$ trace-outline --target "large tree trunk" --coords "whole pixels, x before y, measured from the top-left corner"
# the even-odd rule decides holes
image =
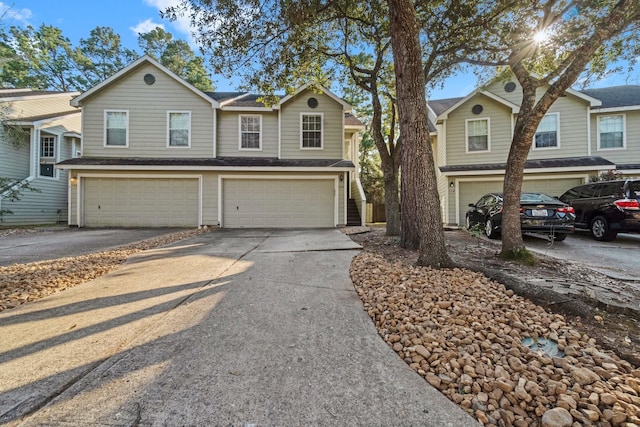
[[[399,162],[394,158],[386,162],[383,161],[382,168],[384,176],[385,205],[386,225],[386,235],[391,236],[399,236],[401,232],[400,199],[399,201]]]
[[[413,4],[410,0],[388,0],[390,19],[391,38],[394,60],[400,134],[402,140],[401,161],[401,211],[402,221],[401,244],[407,247],[419,248],[418,265],[426,265],[436,267],[448,267],[453,265],[446,251],[433,155],[428,129],[428,119],[424,76],[422,68],[422,53],[419,40],[420,29]]]
[[[370,89],[373,109],[372,126],[372,135],[380,156],[384,182],[385,200],[386,235],[391,236],[399,235],[401,231],[399,196],[399,186],[398,174],[400,163],[399,159],[401,143],[400,140],[394,142],[395,110],[392,113],[392,122],[390,128],[390,133],[386,141],[382,131],[382,106],[377,88]]]

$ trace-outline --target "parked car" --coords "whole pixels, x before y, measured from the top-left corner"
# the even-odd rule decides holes
[[[574,207],[576,215],[575,228],[589,229],[593,239],[600,241],[610,241],[615,239],[619,232],[640,232],[640,180],[616,180],[614,181],[597,182],[574,187],[560,196],[560,200]]]
[[[554,240],[559,241],[565,240],[567,234],[574,231],[574,209],[569,205],[551,196],[541,193],[526,192],[521,194],[520,206],[520,213],[521,229],[523,233],[540,233],[550,235]],[[474,204],[469,204],[470,208],[466,215],[466,224],[467,229],[481,223],[488,238],[493,239],[500,237],[503,206],[503,193],[490,193],[483,196]]]

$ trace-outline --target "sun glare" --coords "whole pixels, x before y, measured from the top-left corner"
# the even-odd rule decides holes
[[[534,41],[538,44],[544,43],[549,37],[546,31],[539,31],[534,34]]]

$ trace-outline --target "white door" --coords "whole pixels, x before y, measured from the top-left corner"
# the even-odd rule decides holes
[[[92,227],[198,227],[199,187],[197,179],[156,178],[83,178],[83,200],[84,226]]]
[[[222,184],[223,203],[222,208],[222,226],[226,228],[254,228],[335,227],[335,210],[334,179],[223,179]]]

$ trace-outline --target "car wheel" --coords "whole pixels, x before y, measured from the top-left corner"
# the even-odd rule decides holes
[[[598,241],[610,241],[614,240],[617,235],[616,232],[611,230],[608,222],[605,217],[601,216],[597,216],[591,221],[590,231],[593,238]]]
[[[499,237],[499,233],[495,230],[494,221],[490,218],[489,217],[486,221],[485,226],[485,232],[486,236],[490,239],[496,239]]]
[[[553,236],[553,240],[558,242],[563,241],[566,239],[567,235],[567,233],[554,233]]]
[[[465,217],[465,229],[470,231],[471,225],[470,219],[468,213]]]

